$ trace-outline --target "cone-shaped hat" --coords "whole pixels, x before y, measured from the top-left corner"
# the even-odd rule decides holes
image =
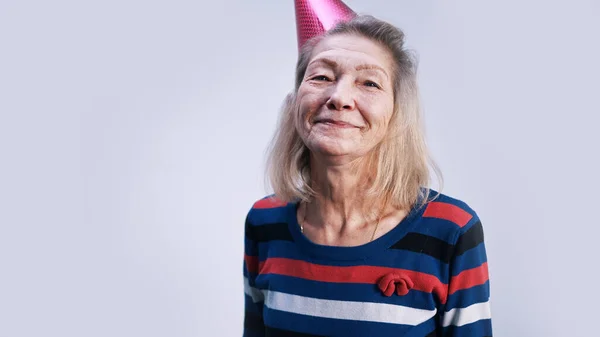
[[[337,22],[349,20],[356,16],[356,13],[340,0],[295,0],[295,7],[298,42],[299,49],[311,38],[321,34],[333,27]]]

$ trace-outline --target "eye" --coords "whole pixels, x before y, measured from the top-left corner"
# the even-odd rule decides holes
[[[330,80],[327,76],[321,75],[317,75],[319,76],[315,76],[311,78],[311,80],[322,81],[330,81]]]
[[[367,81],[363,84],[365,84],[365,86],[371,87],[379,89],[381,89],[381,87],[376,83],[372,81]]]

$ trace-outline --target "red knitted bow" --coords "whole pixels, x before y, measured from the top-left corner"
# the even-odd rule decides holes
[[[395,291],[398,295],[403,296],[407,294],[412,289],[414,285],[413,281],[409,278],[399,274],[391,273],[385,275],[378,280],[378,286],[385,296],[391,296]]]

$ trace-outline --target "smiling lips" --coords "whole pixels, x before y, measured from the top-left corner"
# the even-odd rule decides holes
[[[331,119],[320,119],[315,122],[315,124],[323,124],[329,126],[343,128],[358,128],[358,127],[352,124],[342,121]]]

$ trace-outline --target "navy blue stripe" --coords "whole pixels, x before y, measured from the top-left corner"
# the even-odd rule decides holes
[[[425,336],[426,337],[439,337],[441,336],[441,332],[440,331],[436,329],[436,330],[431,331],[430,333]]]
[[[254,225],[258,226],[269,223],[274,223],[287,222],[290,209],[288,207],[295,207],[291,203],[286,206],[274,208],[264,208],[266,209],[253,208],[248,214],[248,218],[250,222]]]
[[[484,243],[480,243],[478,246],[457,257],[451,265],[452,267],[452,276],[456,276],[460,273],[470,269],[476,268],[480,266],[487,261],[487,257],[485,249]]]
[[[422,218],[417,219],[418,225],[411,229],[410,233],[416,233],[434,237],[447,243],[451,245],[455,244],[456,234],[460,228],[454,223],[450,221],[436,218]]]
[[[246,236],[244,239],[244,251],[246,255],[252,256],[256,256],[258,254],[259,248],[258,250],[258,245],[253,242]]]

